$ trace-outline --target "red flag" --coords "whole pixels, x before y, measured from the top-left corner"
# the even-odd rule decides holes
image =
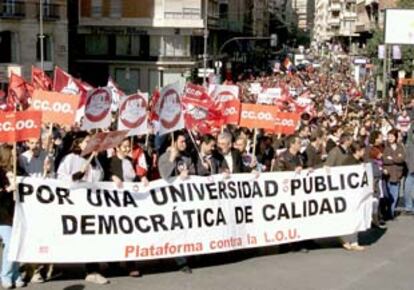
[[[12,73],[9,79],[9,86],[8,91],[7,102],[10,107],[16,108],[17,105],[21,105],[22,109],[26,109],[29,105],[30,92],[33,91],[33,87],[29,84],[21,77],[13,73]]]
[[[153,93],[150,100],[149,106],[150,110],[149,119],[150,122],[154,121],[159,120],[159,116],[157,112],[157,104],[160,98],[160,92],[157,88]]]
[[[77,79],[72,76],[57,66],[54,73],[53,91],[67,94],[80,95],[79,109],[85,106],[88,91],[94,88],[88,84]]]
[[[52,81],[49,77],[42,69],[32,66],[32,85],[33,85],[35,89],[40,89],[45,91],[49,91],[52,87]]]
[[[216,130],[218,130],[222,124],[223,118],[222,112],[220,107],[220,103],[216,102],[210,97],[203,86],[200,86],[189,83],[186,87],[184,95],[182,99],[182,103],[184,110],[184,117],[186,129],[198,131],[202,134],[209,134]]]

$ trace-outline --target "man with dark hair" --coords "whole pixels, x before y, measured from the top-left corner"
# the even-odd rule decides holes
[[[333,148],[329,153],[327,159],[325,163],[326,166],[340,166],[345,165],[345,161],[348,157],[348,152],[351,145],[353,141],[351,134],[345,133],[344,133],[340,136],[339,141],[339,145]]]
[[[215,151],[216,143],[215,138],[211,135],[205,135],[201,137],[200,151],[196,159],[196,169],[197,175],[202,176],[207,176],[224,172],[227,168],[223,163],[223,157]]]
[[[158,161],[158,166],[160,174],[163,179],[167,179],[178,176],[184,179],[188,177],[188,175],[193,175],[196,173],[193,161],[187,154],[187,149],[186,136],[184,131],[176,131],[173,135],[173,139],[171,145],[163,155],[161,155]],[[188,264],[187,257],[176,257],[175,260],[178,266],[182,272],[190,274],[192,273],[192,271]]]
[[[287,143],[287,150],[280,155],[277,159],[273,171],[293,171],[300,172],[303,167],[303,161],[300,154],[301,142],[298,136],[293,135],[288,138]]]
[[[163,179],[167,179],[178,176],[185,178],[189,175],[195,174],[195,170],[193,160],[188,156],[187,151],[186,137],[184,131],[177,131],[173,135],[174,139],[171,145],[164,154],[160,156],[158,163],[160,174]]]
[[[347,133],[343,133],[340,137],[339,142],[340,144],[331,150],[325,163],[326,166],[340,166],[356,164],[362,162],[363,157],[365,153],[365,146],[361,143],[354,143],[351,135]],[[359,251],[364,250],[364,247],[360,246],[358,242],[358,233],[352,234],[340,237],[341,242],[344,249],[352,251]]]
[[[322,153],[322,146],[324,135],[323,131],[313,131],[310,137],[310,143],[306,148],[306,149],[303,155],[304,159],[305,167],[314,169],[319,168],[323,166]]]

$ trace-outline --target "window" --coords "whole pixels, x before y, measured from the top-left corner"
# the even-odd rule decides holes
[[[111,17],[116,18],[121,18],[122,16],[122,1],[118,0],[111,0]]]
[[[14,61],[13,58],[12,52],[16,50],[13,49],[12,34],[10,31],[3,31],[1,32],[0,33],[0,52],[1,50],[0,57],[0,63],[10,63]]]
[[[150,92],[152,92],[156,89],[154,88],[159,88],[161,87],[160,80],[160,71],[154,70],[149,70],[149,84],[148,91]]]
[[[161,36],[155,35],[151,35],[150,38],[150,56],[158,56],[162,55],[161,42]]]
[[[138,35],[117,35],[116,38],[116,55],[127,56],[139,56],[140,54],[140,36]]]
[[[139,69],[121,68],[116,68],[115,71],[115,80],[116,82],[123,91],[127,94],[129,94],[136,93],[140,86],[140,73]]]
[[[91,3],[91,16],[94,17],[101,17],[102,15],[102,0],[92,0]]]
[[[85,54],[88,55],[104,55],[108,54],[108,37],[105,35],[86,35],[85,38]]]
[[[6,15],[15,15],[16,9],[16,5],[15,0],[4,0],[3,3],[3,13]]]
[[[52,61],[52,56],[53,46],[51,37],[48,35],[44,35],[43,42],[43,53],[44,61]],[[40,43],[41,41],[39,36],[38,35],[37,42],[37,49],[36,51],[37,61],[41,61],[41,52]]]

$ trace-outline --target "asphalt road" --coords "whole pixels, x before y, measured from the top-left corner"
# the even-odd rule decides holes
[[[319,241],[317,247],[308,253],[284,251],[283,247],[271,247],[260,249],[216,255],[204,256],[192,259],[193,269],[193,274],[185,274],[177,271],[174,262],[170,260],[156,261],[149,263],[141,263],[140,267],[144,275],[140,278],[131,278],[127,276],[120,276],[110,277],[111,284],[101,286],[87,283],[83,280],[84,276],[82,265],[60,267],[64,274],[59,280],[42,284],[28,285],[29,289],[53,289],[76,290],[109,289],[137,289],[160,290],[168,289],[187,290],[193,289],[204,290],[220,289],[237,290],[272,290],[281,289],[285,290],[306,289],[321,290],[325,289],[336,290],[389,290],[414,290],[414,217],[408,216],[402,216],[395,221],[389,222],[387,230],[371,230],[361,235],[362,242],[368,246],[364,252],[348,252],[342,249],[336,241],[331,239]]]

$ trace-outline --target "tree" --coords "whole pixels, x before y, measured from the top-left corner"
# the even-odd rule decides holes
[[[376,29],[373,33],[372,38],[368,40],[366,48],[366,52],[378,69],[376,74],[381,74],[383,61],[378,58],[378,46],[384,43],[384,33],[382,29]],[[393,61],[393,67],[399,70],[404,70],[409,76],[414,69],[413,59],[414,53],[414,45],[402,45],[401,48],[402,59]],[[397,4],[397,8],[405,8],[414,9],[414,0],[399,0]]]
[[[414,0],[399,0],[397,3],[397,7],[400,8],[404,8],[413,9],[414,7]]]

